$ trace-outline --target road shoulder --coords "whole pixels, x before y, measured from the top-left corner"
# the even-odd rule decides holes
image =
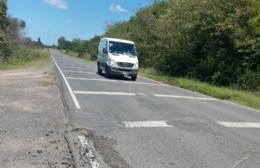
[[[0,72],[0,153],[0,157],[1,167],[5,168],[10,167],[28,167],[73,167],[73,163],[67,141],[65,140],[68,120],[64,112],[64,109],[59,90],[55,82],[52,67],[45,67],[41,68],[29,68],[4,71]]]

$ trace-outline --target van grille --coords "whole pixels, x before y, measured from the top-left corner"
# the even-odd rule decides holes
[[[118,64],[117,62],[118,66],[122,67],[131,68],[135,65],[134,64],[125,62],[118,62]]]

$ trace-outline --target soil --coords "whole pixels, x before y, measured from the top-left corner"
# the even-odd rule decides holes
[[[65,138],[68,120],[65,114],[63,105],[58,87],[51,80],[55,80],[49,77],[53,74],[52,67],[46,67],[42,68],[27,68],[14,70],[0,71],[0,162],[1,168],[44,168],[57,168],[55,167],[63,168],[74,167],[70,149]],[[49,83],[48,85],[42,85],[43,81]]]

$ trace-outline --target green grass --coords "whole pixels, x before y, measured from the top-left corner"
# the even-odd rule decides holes
[[[51,64],[51,58],[48,49],[26,49],[26,51],[19,52],[18,55],[20,56],[14,56],[6,62],[0,62],[0,70],[6,70],[23,68],[28,67],[40,68],[48,65]]]
[[[41,81],[38,83],[39,85],[44,87],[53,86],[57,85],[57,82],[53,80],[48,80],[50,81]]]
[[[239,104],[252,108],[260,110],[260,92],[254,92],[238,90],[233,88],[215,86],[207,83],[202,82],[189,79],[173,77],[161,74],[159,74],[152,70],[147,70],[141,69],[139,74],[146,77],[172,85],[186,89],[204,94],[210,96],[214,97],[219,99],[226,100]]]
[[[40,84],[38,85],[45,87],[57,85],[57,83],[55,79],[55,75],[54,72],[50,72],[46,73],[43,80],[37,83]]]
[[[68,55],[74,57],[78,57],[78,54],[74,52],[70,51],[63,50],[59,50],[60,52],[66,55]]]

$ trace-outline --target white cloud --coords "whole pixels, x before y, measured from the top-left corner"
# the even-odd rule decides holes
[[[112,4],[110,7],[110,11],[115,12],[124,13],[128,11],[122,7],[122,6],[118,4],[116,5]]]
[[[68,7],[68,3],[64,0],[43,0],[43,2],[49,5],[59,9],[67,9]]]
[[[72,20],[68,18],[68,19],[65,20],[66,23],[71,23],[72,21]]]

